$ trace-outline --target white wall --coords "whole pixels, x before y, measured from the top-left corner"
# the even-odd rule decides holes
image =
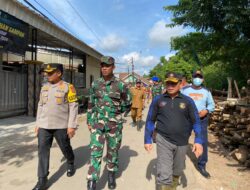
[[[100,77],[100,61],[92,57],[88,56],[87,55],[86,64],[86,88],[89,88],[90,86],[90,76],[93,75],[94,79],[95,80]]]

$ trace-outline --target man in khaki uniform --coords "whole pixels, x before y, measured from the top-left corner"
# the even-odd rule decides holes
[[[134,127],[137,123],[137,130],[140,131],[142,127],[142,111],[144,106],[145,98],[145,93],[142,87],[141,86],[141,81],[139,80],[136,81],[136,86],[130,89],[130,90],[132,97],[131,115],[133,121],[133,125]]]
[[[47,181],[47,177],[49,174],[49,164],[50,150],[54,136],[67,162],[67,176],[69,177],[73,176],[75,172],[74,163],[74,154],[70,143],[70,139],[74,136],[77,126],[77,122],[78,106],[75,88],[72,84],[67,83],[61,79],[63,74],[63,64],[52,63],[47,65],[44,70],[48,76],[48,83],[44,84],[41,90],[39,103],[38,104],[37,118],[35,131],[38,138],[38,156],[39,160],[38,167],[38,181],[36,185],[32,190],[43,190],[48,188],[46,187]]]

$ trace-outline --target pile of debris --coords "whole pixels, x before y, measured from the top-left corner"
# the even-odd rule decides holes
[[[250,107],[247,103],[243,103],[236,99],[229,100],[222,102],[217,102],[215,110],[210,119],[210,124],[209,129],[213,131],[219,138],[223,145],[231,151],[230,155],[237,159],[241,163],[245,165],[246,167],[250,167]]]

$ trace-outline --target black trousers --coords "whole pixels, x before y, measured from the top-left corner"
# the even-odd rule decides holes
[[[74,155],[70,142],[70,140],[67,134],[67,129],[47,129],[39,128],[38,135],[38,155],[39,159],[38,168],[38,177],[47,177],[49,174],[49,168],[50,150],[53,140],[54,136],[64,156],[67,160],[68,165],[69,164],[74,164]]]

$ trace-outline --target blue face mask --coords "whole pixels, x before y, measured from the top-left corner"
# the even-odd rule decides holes
[[[193,84],[196,86],[200,86],[202,84],[203,80],[200,78],[194,78],[193,80]]]

